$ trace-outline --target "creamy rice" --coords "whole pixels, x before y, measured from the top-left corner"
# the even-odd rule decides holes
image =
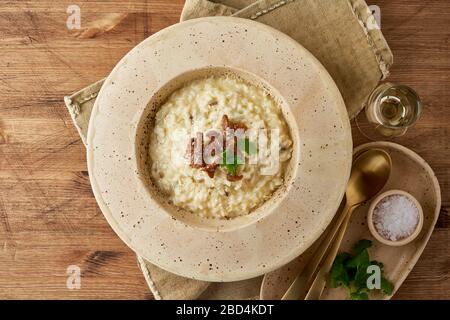
[[[173,93],[157,112],[150,138],[149,153],[152,180],[160,190],[173,204],[203,217],[216,218],[231,218],[248,214],[263,203],[282,185],[286,168],[292,153],[292,143],[287,124],[276,101],[266,91],[239,78],[224,75],[210,77],[193,81]],[[242,178],[238,181],[228,181],[226,168],[219,167],[211,179],[205,171],[192,167],[186,155],[189,139],[199,132],[205,133],[211,130],[222,131],[222,119],[225,114],[230,120],[244,124],[249,129],[279,129],[279,150],[280,168],[275,175],[261,175],[261,168],[265,165],[245,163],[237,168]]]

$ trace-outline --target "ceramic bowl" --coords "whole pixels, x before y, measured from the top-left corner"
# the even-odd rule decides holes
[[[256,277],[282,266],[306,250],[323,232],[332,219],[344,194],[351,167],[352,151],[351,131],[346,108],[337,86],[320,62],[298,43],[284,34],[268,26],[246,19],[223,17],[210,17],[183,22],[158,32],[142,42],[122,59],[105,81],[93,108],[87,139],[87,153],[89,175],[94,194],[104,215],[114,230],[126,244],[144,259],[165,270],[185,277],[209,281],[234,281]],[[202,76],[223,72],[235,73],[256,85],[264,86],[279,100],[283,114],[289,125],[293,142],[293,151],[284,185],[275,195],[249,215],[229,220],[206,219],[170,205],[149,180],[147,156],[148,121],[169,94],[187,82]]]
[[[367,217],[367,223],[370,231],[374,238],[380,242],[387,245],[392,246],[403,246],[415,240],[422,230],[424,217],[422,206],[420,204],[412,195],[404,191],[400,190],[390,190],[381,194],[374,199],[370,205]],[[418,210],[419,216],[419,221],[414,231],[408,236],[404,238],[397,241],[393,241],[385,238],[378,232],[374,224],[373,218],[374,210],[381,201],[387,197],[395,195],[405,196],[414,203]]]

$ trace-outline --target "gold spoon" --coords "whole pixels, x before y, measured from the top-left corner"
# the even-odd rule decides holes
[[[320,287],[326,274],[331,267],[344,234],[349,220],[353,211],[360,205],[374,196],[384,187],[389,177],[391,169],[391,159],[388,153],[379,149],[372,149],[363,153],[357,157],[353,164],[351,174],[346,191],[346,203],[342,213],[338,216],[336,221],[327,235],[320,245],[315,254],[303,271],[299,274],[281,300],[300,300],[305,298],[311,285],[319,265],[338,232],[340,238],[331,249],[324,266],[321,270],[320,277],[316,277],[314,287],[309,293],[308,298],[312,299],[321,295],[323,288]],[[329,260],[332,260],[329,267]]]

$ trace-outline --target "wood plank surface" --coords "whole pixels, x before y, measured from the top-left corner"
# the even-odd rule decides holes
[[[35,0],[31,1],[1,1],[0,8],[0,299],[152,299],[136,261],[135,256],[112,231],[100,211],[91,192],[87,171],[84,147],[61,98],[107,75],[124,54],[148,36],[178,21],[184,0],[76,1],[81,9],[81,23],[83,28],[111,13],[127,13],[126,17],[112,30],[93,38],[78,38],[66,26],[68,1]],[[450,250],[450,108],[450,2],[446,0],[380,0],[367,2],[381,6],[382,29],[394,53],[395,62],[390,80],[409,85],[416,89],[424,100],[425,111],[418,125],[405,136],[396,141],[414,150],[427,160],[435,171],[441,185],[443,206],[436,229],[423,255],[395,297],[401,299],[450,299]],[[66,286],[68,265],[78,265],[82,271],[81,290],[69,290]],[[353,127],[355,146],[368,141]]]

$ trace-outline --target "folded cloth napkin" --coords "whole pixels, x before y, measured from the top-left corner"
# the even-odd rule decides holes
[[[393,62],[393,56],[369,8],[364,0],[219,0],[212,1],[203,0],[186,0],[180,21],[207,16],[227,15],[255,20],[273,27],[287,34],[308,49],[326,67],[338,86],[345,101],[350,118],[354,117],[363,107],[368,96],[382,79],[388,76],[389,69]],[[153,294],[156,299],[249,299],[258,297],[262,277],[243,281],[228,283],[211,283],[184,278],[165,271],[138,256],[138,263]],[[68,109],[84,143],[88,128],[90,113],[104,80],[101,80],[64,99]]]

